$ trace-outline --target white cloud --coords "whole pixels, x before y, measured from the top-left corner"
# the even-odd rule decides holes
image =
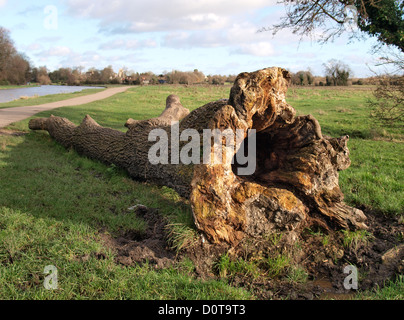
[[[36,40],[36,42],[41,42],[41,43],[45,42],[54,43],[62,39],[64,37],[58,36],[43,36],[45,37],[41,37]]]
[[[244,44],[239,47],[239,48],[235,50],[235,53],[246,54],[261,57],[273,56],[275,53],[275,51],[271,43],[267,42],[259,42],[257,43]]]
[[[275,52],[270,33],[260,33],[256,32],[262,27],[263,19],[271,16],[263,13],[263,9],[267,13],[270,6],[276,4],[276,0],[183,0],[164,1],[160,0],[136,1],[114,0],[99,0],[96,5],[91,0],[67,0],[68,10],[70,14],[88,19],[94,19],[99,21],[99,30],[107,34],[121,34],[121,37],[101,43],[98,48],[102,50],[136,50],[157,47],[159,42],[162,48],[167,47],[176,49],[207,48],[228,48],[228,52],[232,53],[247,54],[262,57],[272,56]],[[149,33],[158,32],[155,39],[147,41],[126,39],[125,35],[132,33]]]
[[[34,43],[32,43],[25,48],[29,51],[29,52],[41,50],[42,49],[42,45],[40,43],[36,42]]]
[[[78,16],[100,20],[100,23],[103,30],[115,33],[155,31],[186,30],[193,30],[211,28],[221,28],[229,24],[231,20],[229,18],[239,14],[245,14],[261,8],[267,7],[274,1],[262,0],[252,0],[248,1],[240,0],[206,0],[202,1],[196,0],[173,0],[169,1],[163,0],[133,1],[115,0],[99,0],[96,5],[92,0],[68,0],[67,3],[70,13]]]
[[[83,53],[80,53],[72,51],[66,57],[65,55],[63,60],[60,60],[60,64],[63,66],[72,68],[78,66],[82,66],[86,68],[101,66],[106,67],[108,64],[105,60],[103,56],[101,56],[98,52],[92,51],[87,51]]]
[[[73,53],[71,49],[69,47],[63,46],[55,46],[45,50],[44,50],[35,54],[36,56],[41,57],[65,57],[69,56]]]
[[[136,50],[144,48],[150,48],[155,47],[157,46],[157,42],[151,39],[142,40],[132,39],[116,39],[114,40],[108,41],[100,44],[99,49],[108,50],[114,50],[112,49],[120,50],[124,49],[125,50]]]
[[[181,31],[171,32],[165,35],[161,45],[173,48],[195,48],[197,47],[210,48],[226,46],[229,44],[226,37],[224,33],[219,31],[206,30],[202,31],[195,31],[191,32]]]
[[[72,52],[70,48],[65,46],[55,46],[57,47],[53,47],[48,50],[47,51],[47,55],[52,56],[66,56],[70,54]]]
[[[185,18],[193,22],[200,23],[201,23],[205,21],[210,21],[215,23],[219,21],[220,19],[221,18],[217,15],[213,13],[201,14],[197,13],[199,14],[190,14]]]
[[[228,47],[232,53],[244,54],[248,54],[261,57],[274,55],[275,52],[273,43],[276,43],[268,33],[257,32],[258,28],[251,23],[247,22],[239,24],[234,23],[225,29],[219,30],[176,31],[168,33],[163,37],[162,45],[173,48],[193,48],[200,47],[207,48]]]
[[[13,26],[12,29],[13,31],[20,30],[28,30],[29,28],[29,26],[25,23],[21,22],[23,23],[19,23]]]

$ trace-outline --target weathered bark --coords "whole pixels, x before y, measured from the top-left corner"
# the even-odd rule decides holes
[[[167,97],[166,102],[166,108],[159,117],[150,119],[148,121],[153,120],[154,126],[170,126],[172,122],[178,121],[182,119],[190,113],[189,110],[183,107],[178,96],[173,94]],[[131,118],[126,121],[125,126],[129,128],[135,126],[142,120],[135,120]]]
[[[212,243],[225,242],[236,244],[245,237],[262,237],[274,232],[282,232],[292,240],[306,227],[314,224],[324,229],[355,228],[366,228],[363,211],[347,206],[343,201],[343,195],[338,184],[338,171],[350,166],[349,153],[347,146],[348,136],[333,138],[323,136],[318,121],[310,115],[296,117],[294,109],[285,102],[285,95],[290,79],[289,73],[284,69],[273,67],[250,73],[243,73],[238,76],[231,90],[229,98],[209,103],[188,114],[176,96],[168,96],[165,111],[157,118],[139,121],[129,119],[126,124],[129,129],[124,133],[100,126],[87,115],[80,125],[76,126],[68,120],[60,117],[40,118],[31,120],[29,126],[32,130],[45,130],[66,148],[72,147],[83,155],[122,167],[134,178],[172,187],[181,195],[190,199],[196,226]],[[257,142],[256,169],[253,175],[241,176],[237,174],[242,165],[228,161],[220,163],[202,163],[202,154],[200,164],[179,164],[169,144],[168,151],[171,162],[167,164],[151,164],[148,157],[149,150],[156,142],[148,140],[149,134],[155,128],[164,129],[170,142],[186,129],[194,129],[198,131],[202,148],[203,129],[240,130],[247,145],[249,129],[255,129]],[[221,147],[224,153],[230,150],[231,157],[243,150],[238,148],[232,149],[223,141]],[[178,133],[171,122],[180,120]],[[180,142],[181,149],[188,142]]]

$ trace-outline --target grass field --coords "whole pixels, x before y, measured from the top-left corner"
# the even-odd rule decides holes
[[[37,84],[30,84],[28,85],[0,85],[0,90],[9,89],[28,88],[31,87],[36,87],[41,85]]]
[[[129,211],[129,207],[139,204],[156,209],[174,225],[178,225],[190,232],[194,232],[189,205],[170,189],[133,181],[122,171],[82,157],[73,151],[67,151],[55,142],[44,132],[30,132],[20,136],[8,134],[0,135],[0,299],[256,299],[255,295],[246,288],[233,287],[225,275],[233,272],[255,272],[252,265],[233,265],[223,257],[219,264],[220,277],[215,280],[202,280],[194,277],[192,261],[186,259],[173,266],[158,270],[148,264],[125,266],[115,263],[115,253],[106,246],[101,239],[102,234],[118,235],[129,231],[144,232],[146,223]],[[352,166],[340,174],[340,184],[349,205],[368,207],[382,214],[402,216],[404,205],[404,133],[402,128],[380,129],[369,122],[366,101],[370,95],[369,89],[290,88],[287,100],[301,114],[311,113],[319,120],[324,134],[334,136],[349,134],[351,138],[349,142]],[[206,103],[229,95],[230,86],[166,86],[136,87],[107,99],[80,106],[61,108],[41,113],[35,116],[63,115],[78,125],[87,113],[101,125],[124,131],[126,118],[145,119],[159,115],[164,108],[166,96],[173,93],[179,95],[184,106],[192,110]],[[357,299],[404,299],[404,282],[401,278],[376,292],[361,292]],[[58,290],[44,289],[44,267],[52,264],[58,268]],[[8,129],[28,132],[28,119],[11,125]],[[286,261],[267,261],[274,265],[273,272],[284,266]]]

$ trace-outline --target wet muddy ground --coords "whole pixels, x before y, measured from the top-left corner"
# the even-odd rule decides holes
[[[302,283],[288,281],[285,277],[253,276],[242,274],[237,274],[228,279],[231,286],[244,287],[254,294],[257,299],[301,299],[305,300],[320,299],[350,299],[355,296],[356,290],[344,288],[344,281],[350,272],[344,273],[344,267],[354,265],[358,272],[358,289],[362,291],[371,289],[377,286],[382,287],[387,280],[392,280],[398,274],[404,274],[404,224],[398,217],[388,216],[367,210],[368,224],[369,228],[364,239],[357,239],[348,244],[343,245],[346,238],[342,232],[335,232],[333,235],[310,231],[303,233],[299,243],[299,253],[295,255],[295,261],[308,272],[307,280]],[[229,252],[233,258],[249,258],[254,256],[254,250],[265,251],[262,247],[256,245],[231,249],[225,245],[211,245],[201,240],[194,246],[178,252],[171,250],[166,238],[166,221],[155,209],[139,206],[134,213],[142,217],[148,223],[145,233],[127,232],[115,237],[103,233],[102,238],[106,245],[116,253],[116,263],[126,266],[137,264],[147,263],[157,269],[174,266],[182,259],[186,257],[193,261],[195,267],[194,274],[195,278],[210,279],[220,278],[215,267],[219,258]]]
[[[160,216],[157,210],[148,208],[144,206],[139,206],[136,211],[136,214],[144,219],[147,223],[147,227],[145,232],[141,233],[131,231],[123,233],[119,236],[115,238],[111,237],[110,235],[102,234],[102,237],[107,246],[115,251],[116,255],[116,262],[125,266],[129,266],[136,263],[143,263],[147,262],[157,268],[163,268],[172,265],[177,261],[176,252],[170,249],[165,238],[165,230],[166,222],[164,218]]]

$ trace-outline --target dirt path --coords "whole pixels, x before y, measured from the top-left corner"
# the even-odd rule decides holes
[[[126,91],[130,87],[117,87],[115,88],[109,88],[101,92],[84,96],[39,105],[19,107],[14,107],[10,108],[0,109],[0,128],[7,126],[12,123],[23,120],[37,113],[44,111],[66,106],[72,106],[86,104],[95,101],[104,99],[116,94]]]

